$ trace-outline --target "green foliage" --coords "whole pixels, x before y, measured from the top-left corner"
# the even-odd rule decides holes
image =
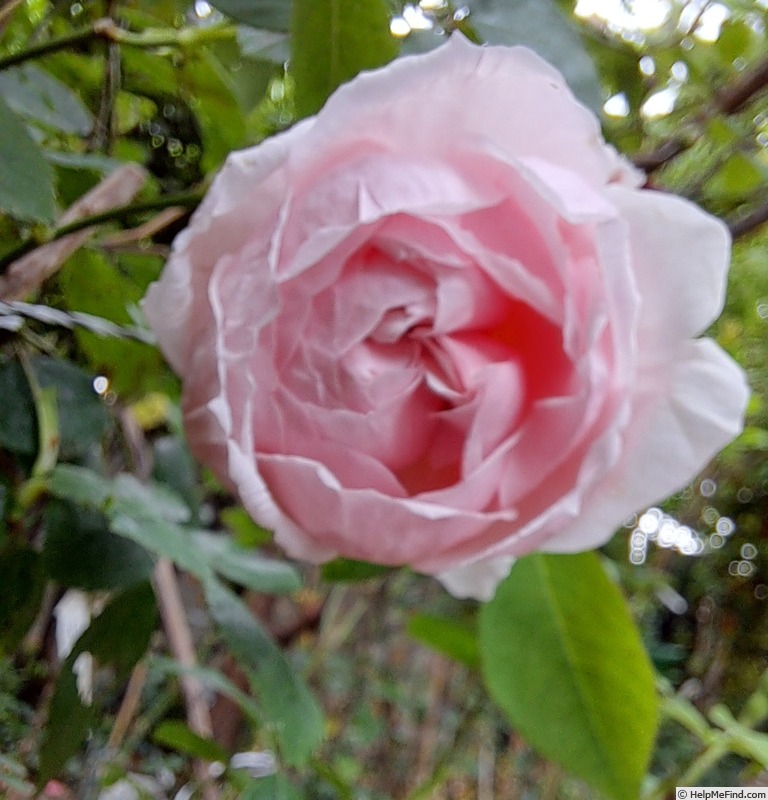
[[[618,588],[608,579],[595,553],[575,555],[532,555],[519,560],[492,600],[480,612],[480,651],[488,689],[514,725],[533,746],[614,799],[629,800],[638,796],[656,732],[657,713],[653,674],[644,649]]]
[[[248,676],[251,686],[260,698],[262,716],[280,745],[285,762],[292,765],[304,764],[323,737],[323,715],[303,682],[290,667],[283,654],[261,627],[239,598],[217,581],[208,580],[205,587],[209,609],[226,642]]]
[[[298,115],[304,117],[316,113],[335,89],[361,71],[384,65],[396,55],[397,47],[389,32],[389,14],[384,0],[368,0],[364,3],[353,0],[293,0],[291,71],[296,85],[295,101]]]
[[[713,42],[701,37],[687,4],[674,2],[657,30],[617,32],[598,18],[576,19],[571,0],[471,0],[419,6],[434,28],[394,40],[388,23],[407,6],[398,0],[212,0],[216,13],[199,17],[189,0],[65,4],[28,0],[3,8],[0,36],[0,275],[19,256],[60,235],[53,222],[124,162],[140,162],[149,177],[132,206],[95,220],[87,244],[51,268],[57,274],[29,288],[36,315],[0,318],[0,784],[27,796],[48,778],[61,778],[82,795],[86,774],[108,783],[103,750],[130,673],[153,641],[163,654],[172,637],[158,635],[155,597],[147,583],[159,559],[170,559],[184,587],[189,616],[199,621],[196,666],[183,665],[173,654],[152,655],[112,771],[172,769],[180,786],[194,779],[193,759],[225,761],[236,746],[278,751],[278,775],[255,779],[230,767],[220,780],[223,797],[298,798],[473,796],[490,767],[496,795],[548,792],[559,800],[585,800],[594,793],[535,755],[528,744],[612,797],[660,800],[679,782],[735,783],[768,764],[765,652],[768,617],[765,583],[768,422],[766,227],[736,224],[764,208],[768,181],[768,117],[763,90],[728,105],[729,90],[764,60],[767,10],[750,0],[723,0],[729,14]],[[397,56],[437,46],[455,29],[480,42],[530,45],[559,68],[581,100],[598,110],[606,97],[623,94],[628,113],[602,119],[610,142],[648,166],[651,185],[687,196],[727,220],[738,231],[727,309],[713,333],[749,370],[754,396],[745,434],[710,470],[716,494],[687,490],[669,508],[710,543],[722,519],[736,526],[729,540],[692,559],[652,544],[643,567],[627,566],[623,534],[608,551],[655,665],[676,684],[660,683],[662,725],[657,752],[641,786],[657,721],[651,670],[625,602],[594,556],[534,557],[520,561],[493,601],[481,608],[447,598],[434,583],[411,573],[344,559],[301,572],[274,557],[273,539],[210,476],[200,474],[180,434],[178,384],[153,346],[126,338],[120,328],[143,329],[139,301],[162,267],[171,241],[214,172],[233,149],[255,143],[319,109],[338,85]],[[244,717],[237,741],[219,742],[184,722],[177,682],[191,676]],[[69,587],[109,603],[59,666],[42,643],[54,637],[50,605]],[[95,658],[94,703],[83,703],[71,667],[87,651]],[[664,88],[677,94],[671,113],[654,116],[643,104]],[[108,42],[91,27],[104,13],[119,21]],[[675,686],[703,686],[695,706]],[[526,745],[486,701],[488,690]],[[45,310],[68,314],[70,327],[55,325]],[[672,611],[668,592],[677,593],[689,607]],[[325,717],[307,685],[322,695]],[[35,728],[47,716],[42,741]],[[93,378],[107,378],[97,394]]]
[[[195,734],[188,726],[178,721],[168,720],[163,722],[155,728],[152,737],[155,742],[169,748],[204,760],[226,762],[228,758],[226,751],[215,742]]]
[[[289,30],[291,4],[290,0],[214,0],[212,5],[229,16],[256,28],[282,32]]]
[[[477,638],[476,626],[466,621],[446,617],[442,618],[424,614],[417,614],[409,620],[407,628],[408,634],[418,641],[472,669],[480,668],[481,661]]]
[[[68,361],[41,356],[30,363],[42,389],[54,389],[58,416],[60,440],[60,456],[64,459],[77,459],[86,455],[91,447],[102,439],[110,422],[108,414],[102,401],[93,389],[92,375]]]
[[[6,787],[10,790],[15,792],[22,797],[28,797],[34,795],[34,786],[26,780],[27,772],[24,765],[13,759],[0,754],[0,785]]]
[[[236,584],[257,591],[272,593],[281,593],[299,590],[301,582],[295,570],[284,562],[266,558],[240,546],[227,537],[197,530],[193,535],[195,544],[207,559],[212,570]]]
[[[136,306],[143,295],[149,282],[159,274],[159,264],[156,259],[149,260],[134,256],[121,258],[117,263],[111,263],[102,255],[94,251],[81,250],[70,259],[57,278],[66,309],[93,314],[119,324],[128,324],[132,322],[129,309]],[[157,349],[143,343],[98,335],[84,330],[76,330],[75,337],[91,370],[108,378],[113,391],[129,395],[156,388],[162,380],[161,360]]]
[[[155,657],[149,659],[149,669],[160,677],[173,676],[179,677],[188,676],[195,678],[206,688],[217,692],[233,700],[246,715],[254,725],[259,725],[260,712],[258,703],[249,695],[237,687],[220,672],[214,669],[202,667],[186,667],[174,660]]]
[[[79,588],[86,591],[105,589],[120,589],[148,579],[151,575],[153,561],[146,550],[128,539],[117,536],[109,530],[107,519],[101,513],[63,502],[52,502],[47,505],[45,513],[43,558],[49,577],[63,586]]]
[[[75,92],[48,72],[32,64],[28,64],[0,73],[0,93],[10,108],[20,116],[29,119],[42,126],[66,133],[86,135],[91,131],[93,124],[93,117]]]
[[[251,589],[268,592],[285,592],[297,589],[300,583],[294,570],[286,564],[261,557],[244,550],[226,538],[201,531],[193,531],[182,525],[191,519],[190,509],[176,494],[162,484],[138,482],[131,474],[121,474],[109,480],[86,468],[60,464],[51,473],[46,482],[47,489],[55,496],[104,514],[111,533],[127,539],[159,557],[166,558],[205,582],[211,581],[216,573]],[[134,557],[139,560],[135,567],[137,574],[142,568],[143,558],[138,551]],[[110,557],[118,559],[125,556],[125,548],[121,548],[124,552],[113,552]],[[104,569],[109,571],[108,563],[104,562]]]
[[[0,448],[15,453],[31,457],[37,450],[37,425],[32,395],[22,368],[18,362],[13,361],[0,365],[0,395],[7,401],[0,419]]]
[[[322,576],[325,581],[334,582],[356,582],[378,577],[388,572],[389,568],[379,565],[343,558],[338,558],[327,563],[322,566]]]
[[[494,44],[522,44],[532,48],[560,70],[577,96],[596,111],[602,106],[602,93],[593,63],[587,54],[574,26],[561,12],[552,0],[476,0],[468,5],[470,11],[469,22],[482,41]]]
[[[3,588],[3,601],[0,605],[0,655],[14,652],[34,620],[45,587],[45,575],[40,554],[27,546],[11,547],[7,546],[0,551],[0,584]]]
[[[302,796],[291,785],[286,779],[281,776],[269,776],[252,783],[241,796],[245,800],[303,800]]]
[[[41,745],[39,780],[42,784],[59,773],[69,759],[76,753],[98,717],[99,706],[97,702],[85,704],[79,694],[76,677],[73,667],[77,658],[83,653],[89,653],[98,667],[110,667],[114,672],[115,679],[121,681],[145,653],[156,624],[156,611],[153,594],[149,584],[143,583],[118,595],[91,624],[77,642],[61,667],[51,702],[48,720]]]
[[[55,206],[52,170],[45,160],[39,146],[27,131],[24,125],[13,113],[0,94],[0,128],[4,132],[0,142],[0,161],[3,165],[0,175],[0,210],[20,219],[51,224],[55,215]]]
[[[101,439],[109,423],[109,418],[102,402],[93,389],[92,376],[69,361],[41,356],[30,361],[33,377],[40,388],[52,390],[58,418],[59,449],[63,458],[78,458],[84,456],[92,445]],[[12,452],[28,455],[35,453],[38,445],[38,422],[32,387],[19,362],[12,361],[0,366],[0,389],[9,402],[9,412],[0,423],[0,446]]]

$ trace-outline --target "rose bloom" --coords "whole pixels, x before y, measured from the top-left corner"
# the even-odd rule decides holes
[[[639,188],[643,178],[602,141],[597,119],[574,98],[558,72],[526,48],[476,47],[458,35],[427,55],[399,59],[383,69],[361,75],[334,93],[320,113],[256,147],[232,154],[173,250],[161,280],[150,288],[143,307],[167,358],[183,380],[183,410],[188,438],[194,454],[236,492],[249,512],[292,557],[320,562],[341,556],[435,574],[456,595],[488,598],[515,558],[534,551],[572,552],[600,546],[630,514],[680,488],[740,429],[748,391],[742,371],[709,339],[693,339],[716,318],[722,306],[730,243],[725,225],[681,198]]]

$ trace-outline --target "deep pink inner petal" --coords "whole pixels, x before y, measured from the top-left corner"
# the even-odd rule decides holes
[[[307,294],[305,280],[288,280],[280,285],[282,330],[273,338],[264,330],[261,343],[271,345],[279,392],[270,399],[281,408],[268,411],[254,431],[256,451],[316,458],[323,464],[334,463],[334,474],[344,487],[366,485],[364,474],[369,471],[369,482],[390,494],[416,495],[450,489],[478,470],[494,451],[513,437],[539,399],[570,395],[577,381],[574,365],[564,352],[561,329],[541,313],[503,288],[434,221],[398,215],[372,228],[370,238],[349,254],[341,243],[338,255],[345,257],[337,278],[315,293]],[[499,505],[498,495],[475,494],[474,506]],[[364,460],[338,458],[339,451],[365,454]],[[382,481],[380,470],[388,471],[393,481]],[[330,452],[321,457],[324,441]],[[472,220],[461,223],[469,230]],[[549,262],[546,271],[556,272]]]

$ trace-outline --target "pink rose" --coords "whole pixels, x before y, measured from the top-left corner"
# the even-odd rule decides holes
[[[601,545],[630,513],[682,487],[740,428],[748,390],[741,370],[709,339],[694,339],[722,309],[730,240],[723,224],[680,198],[638,188],[642,178],[602,140],[596,118],[573,98],[560,74],[526,48],[478,47],[455,35],[444,47],[360,76],[334,94],[320,113],[255,148],[232,154],[185,232],[178,237],[163,278],[149,290],[144,308],[169,361],[184,380],[183,411],[192,450],[238,493],[245,506],[291,556],[321,562],[339,555],[436,574],[454,594],[488,598],[515,558],[535,550],[578,551]]]

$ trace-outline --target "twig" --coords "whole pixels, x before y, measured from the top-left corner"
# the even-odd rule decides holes
[[[121,68],[120,49],[117,43],[110,41],[107,45],[107,54],[99,110],[95,121],[90,143],[93,150],[110,153],[112,145],[114,130],[114,106],[117,95],[120,89],[121,77]]]
[[[695,13],[695,15],[685,30],[685,35],[687,36],[693,33],[698,26],[704,14],[710,6],[712,2],[706,2],[701,4]]]
[[[10,21],[11,16],[16,9],[24,0],[8,0],[0,6],[0,33],[4,32],[3,31]]]
[[[163,624],[171,650],[175,658],[182,666],[192,668],[196,666],[196,657],[191,633],[186,616],[173,564],[166,559],[160,559],[155,566],[154,575],[154,584],[159,603]],[[210,712],[205,697],[205,691],[201,682],[193,675],[183,674],[180,678],[186,705],[188,723],[191,730],[203,738],[212,738],[213,729]],[[196,777],[202,787],[206,800],[217,800],[218,793],[210,778],[205,763],[196,760],[193,767]]]
[[[174,207],[166,208],[150,219],[138,226],[117,232],[106,237],[99,242],[100,248],[107,250],[123,250],[130,245],[151,238],[178,221],[188,213],[187,209],[176,206]]]
[[[153,582],[164,629],[171,652],[178,663],[187,668],[198,666],[192,636],[173,564],[168,559],[161,559],[156,563],[153,575]],[[212,738],[213,728],[203,685],[193,674],[181,674],[180,681],[186,707],[188,725],[192,731],[204,738]],[[121,426],[134,462],[134,471],[141,479],[146,479],[151,469],[151,462],[147,456],[147,447],[140,430],[128,413],[121,414]],[[219,800],[219,793],[203,761],[195,760],[193,764],[194,775],[200,786],[205,800]]]
[[[148,670],[147,662],[145,658],[134,667],[121,704],[114,722],[113,728],[108,740],[107,747],[111,750],[117,750],[124,738],[131,721],[134,717],[139,706],[142,691],[145,684]]]
[[[34,59],[78,45],[99,39],[130,46],[152,48],[167,46],[190,47],[209,41],[235,39],[237,35],[236,26],[226,25],[212,27],[172,29],[152,28],[137,33],[124,30],[111,19],[104,18],[68,34],[28,47],[13,54],[0,58],[0,71]]]
[[[36,58],[86,42],[104,36],[106,28],[115,25],[111,20],[100,20],[87,27],[78,29],[69,34],[49,40],[36,45],[30,46],[11,55],[0,58],[0,71]]]
[[[694,120],[687,137],[676,137],[661,143],[653,150],[646,153],[639,153],[633,157],[634,164],[649,173],[659,168],[692,146],[701,134],[701,126],[711,118],[720,114],[730,115],[739,111],[759,93],[768,87],[768,57],[766,57],[716,93],[712,102],[705,106]]]
[[[149,176],[139,164],[125,164],[114,171],[68,208],[61,218],[58,228],[43,241],[30,239],[8,252],[0,261],[0,298],[7,300],[22,300],[41,286],[43,282],[54,274],[69,256],[79,248],[91,235],[90,228],[103,216],[108,218],[117,213],[137,194]]]
[[[51,621],[53,610],[62,593],[50,582],[45,589],[38,613],[32,625],[23,639],[21,651],[34,658],[42,649]]]
[[[35,237],[29,237],[0,258],[0,275],[4,274],[15,261],[43,246],[56,242],[70,235],[107,222],[119,222],[138,214],[174,207],[192,208],[199,204],[204,194],[204,188],[186,192],[166,195],[152,200],[122,205],[63,224],[48,234],[42,241]]]
[[[744,72],[738,79],[722,88],[716,95],[714,104],[717,110],[726,114],[732,114],[740,110],[757,94],[768,86],[768,56],[750,69]]]
[[[762,225],[768,222],[768,202],[757,207],[743,216],[729,222],[728,226],[733,238],[738,238],[752,231]]]

